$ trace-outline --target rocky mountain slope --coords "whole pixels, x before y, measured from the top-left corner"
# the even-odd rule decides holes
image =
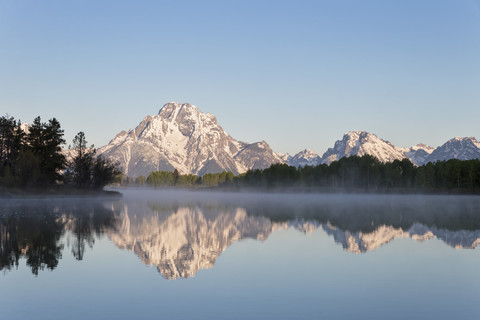
[[[275,153],[265,141],[250,144],[236,140],[226,133],[212,114],[200,112],[196,106],[189,104],[166,103],[156,116],[147,116],[134,130],[122,131],[107,145],[98,150],[98,154],[118,162],[123,169],[125,174],[131,177],[146,176],[153,171],[163,170],[172,172],[175,168],[181,173],[191,173],[200,175],[225,171],[230,171],[236,174],[243,173],[249,169],[266,168],[273,163],[282,162],[281,158]]]
[[[462,138],[458,137],[450,140],[445,143],[431,152],[427,158],[426,156],[425,162],[433,162],[451,159],[467,160],[474,159],[480,159],[480,142],[473,137],[466,137]]]
[[[451,139],[441,146],[436,148],[423,144],[418,144],[409,148],[397,147],[385,140],[381,139],[374,134],[363,131],[350,131],[344,135],[342,140],[336,141],[334,147],[329,149],[324,153],[319,162],[328,164],[341,158],[356,155],[361,156],[367,154],[374,156],[383,162],[390,162],[396,160],[408,159],[417,165],[422,165],[428,162],[434,162],[442,160],[457,159],[463,160],[480,159],[480,143],[474,137]]]
[[[473,159],[480,159],[480,142],[473,137],[459,138],[451,139],[441,146],[436,148],[423,144],[418,144],[411,147],[397,147],[387,141],[380,138],[374,134],[363,131],[351,131],[344,134],[342,140],[337,140],[332,148],[329,148],[321,157],[313,151],[306,149],[301,151],[293,156],[286,154],[276,154],[283,162],[295,167],[312,166],[323,164],[329,164],[342,158],[355,155],[362,156],[367,154],[375,157],[383,162],[390,162],[406,158],[416,165],[420,166],[428,162],[433,162],[452,159],[468,160]]]
[[[406,157],[404,153],[389,142],[379,138],[374,134],[362,131],[350,131],[344,135],[342,140],[336,141],[334,147],[327,150],[322,157],[322,163],[330,164],[332,162],[340,159],[340,158],[354,155],[361,156],[368,154],[373,156],[384,162],[390,162],[396,160],[400,160]]]
[[[314,166],[319,164],[322,163],[322,158],[317,154],[311,150],[307,149],[301,151],[293,156],[288,155],[282,155],[282,160],[286,163],[292,166],[298,167],[309,166]]]
[[[193,104],[166,103],[155,116],[147,116],[135,129],[121,132],[107,145],[98,150],[98,154],[118,162],[126,175],[131,177],[148,176],[151,172],[160,170],[171,171],[177,169],[181,173],[191,173],[199,175],[224,171],[230,171],[237,175],[251,169],[260,169],[269,167],[272,163],[285,163],[297,167],[309,165],[328,164],[341,158],[356,155],[361,156],[370,154],[384,163],[407,158],[417,165],[454,158],[463,160],[480,158],[480,143],[474,138],[454,138],[437,148],[421,144],[406,148],[397,147],[373,134],[363,131],[349,131],[320,157],[313,151],[306,149],[294,155],[275,153],[266,142],[247,143],[236,140],[225,132],[212,114],[200,112]]]
[[[396,148],[400,151],[405,155],[413,163],[417,165],[421,165],[426,163],[429,156],[435,149],[435,148],[428,146],[424,144],[418,144],[409,148]]]

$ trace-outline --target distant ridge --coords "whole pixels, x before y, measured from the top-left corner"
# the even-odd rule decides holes
[[[97,153],[118,162],[129,177],[147,176],[153,171],[163,170],[168,171],[178,170],[183,174],[190,173],[200,175],[225,171],[230,171],[237,175],[251,169],[264,169],[275,163],[284,163],[297,167],[329,164],[343,157],[371,155],[383,162],[389,162],[406,158],[418,165],[441,160],[456,159],[464,160],[480,159],[480,142],[473,137],[454,138],[436,148],[421,143],[408,148],[397,147],[373,134],[365,131],[349,131],[321,156],[308,149],[303,150],[293,156],[274,152],[266,141],[251,143],[241,142],[228,135],[218,123],[214,115],[201,112],[196,106],[186,103],[171,102],[164,105],[157,115],[145,117],[136,128],[120,132],[107,145],[100,148]]]
[[[465,160],[480,159],[480,142],[473,137],[455,138],[449,140],[441,146],[436,148],[423,144],[418,144],[409,148],[397,147],[387,141],[380,138],[374,134],[363,131],[351,131],[344,134],[342,140],[336,140],[333,148],[329,148],[321,157],[310,151],[307,156],[305,150],[300,152],[294,156],[283,156],[284,161],[290,165],[298,167],[299,166],[309,165],[328,164],[341,158],[356,155],[356,156],[371,155],[383,162],[391,162],[395,160],[401,160],[406,158],[416,165],[422,165],[431,162],[453,159]],[[302,161],[298,161],[298,159],[309,158]]]

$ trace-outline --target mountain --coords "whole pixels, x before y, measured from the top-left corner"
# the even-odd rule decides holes
[[[171,171],[175,169],[184,174],[189,173],[200,175],[225,171],[230,171],[236,174],[242,173],[250,169],[260,169],[268,167],[273,163],[283,162],[281,158],[275,153],[265,141],[254,143],[248,143],[237,141],[225,132],[212,114],[200,112],[196,106],[187,103],[183,104],[173,102],[165,104],[156,116],[147,116],[134,130],[122,131],[107,145],[98,150],[98,154],[118,162],[123,169],[125,174],[131,177],[148,176],[151,172],[160,170]]]
[[[327,150],[323,155],[320,162],[328,164],[341,158],[355,155],[360,156],[368,154],[373,156],[384,162],[391,162],[395,160],[401,160],[407,157],[404,153],[389,142],[379,138],[374,134],[363,131],[350,131],[344,135],[342,140],[336,141],[334,147]]]
[[[360,156],[368,154],[373,156],[384,162],[390,162],[407,158],[416,165],[422,165],[426,163],[452,159],[468,160],[475,159],[480,159],[480,142],[473,137],[465,138],[455,138],[448,141],[441,146],[436,148],[423,144],[418,144],[409,148],[397,147],[385,140],[379,138],[374,134],[363,131],[350,131],[344,135],[342,140],[336,141],[334,147],[327,150],[323,155],[320,162],[328,164],[341,158],[355,155]]]
[[[30,132],[30,124],[28,123],[21,123],[20,126],[21,130],[27,134],[31,133]]]
[[[107,145],[97,150],[97,154],[118,162],[126,175],[132,177],[147,176],[153,171],[172,171],[176,168],[181,174],[191,173],[199,175],[228,171],[238,174],[243,173],[250,169],[264,169],[275,163],[285,163],[293,167],[313,166],[330,163],[343,157],[371,155],[383,162],[390,162],[406,158],[416,165],[420,166],[427,163],[452,159],[466,160],[480,159],[480,142],[473,137],[457,137],[449,140],[437,149],[421,143],[411,147],[397,147],[374,134],[363,131],[352,131],[345,133],[342,139],[336,141],[333,148],[329,148],[321,157],[311,150],[305,149],[293,155],[274,152],[266,141],[251,143],[238,141],[226,133],[212,114],[200,112],[196,106],[187,103],[183,104],[172,102],[164,105],[156,116],[146,116],[134,130],[122,131]],[[69,161],[73,158],[74,150],[62,149],[63,153]],[[29,133],[30,124],[22,123],[21,127],[24,132]]]
[[[251,169],[264,169],[275,163],[285,163],[297,167],[309,165],[328,164],[341,158],[355,155],[360,156],[368,154],[377,158],[384,163],[407,158],[417,165],[454,158],[463,160],[480,158],[480,143],[474,138],[455,138],[448,141],[443,145],[435,149],[422,143],[409,148],[397,147],[373,134],[363,131],[351,131],[346,133],[341,140],[336,141],[333,148],[329,148],[321,157],[312,151],[306,149],[293,156],[274,152],[266,141],[247,143],[236,140],[225,132],[212,114],[200,112],[196,106],[187,103],[183,104],[172,102],[164,105],[156,116],[146,116],[135,129],[121,132],[105,146],[98,150],[98,154],[120,163],[126,175],[132,177],[147,176],[153,171],[172,171],[176,168],[181,174],[191,173],[199,175],[227,171],[239,174]]]
[[[424,144],[418,144],[409,148],[396,148],[399,150],[416,165],[422,165],[426,163],[426,160],[429,156],[435,149],[435,148],[428,146]]]
[[[433,162],[452,159],[467,160],[476,159],[480,159],[480,142],[473,137],[457,137],[449,140],[441,146],[432,151],[426,159],[425,162]]]
[[[282,160],[283,163],[291,164],[289,162],[292,158],[292,156],[288,153],[281,153],[277,152],[277,156]]]
[[[321,163],[322,158],[317,154],[309,149],[304,149],[306,150],[301,151],[293,156],[289,156],[287,159],[283,158],[283,160],[291,166],[299,167],[310,166],[315,166]]]

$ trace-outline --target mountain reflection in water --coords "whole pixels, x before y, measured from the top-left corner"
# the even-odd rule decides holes
[[[455,248],[474,249],[480,242],[480,199],[476,197],[431,196],[311,195],[274,195],[219,194],[196,192],[155,191],[158,196],[145,198],[127,195],[121,200],[19,200],[0,205],[0,270],[10,270],[18,265],[20,259],[24,258],[34,274],[46,268],[54,270],[67,247],[77,260],[83,260],[86,246],[93,247],[96,237],[106,234],[119,248],[133,251],[146,265],[154,265],[166,280],[193,277],[199,270],[211,268],[221,253],[234,243],[243,239],[265,240],[276,230],[293,228],[307,234],[322,229],[346,250],[353,253],[364,253],[375,249],[397,238],[409,238],[420,241],[436,238]],[[73,238],[73,242],[65,244],[66,234]]]

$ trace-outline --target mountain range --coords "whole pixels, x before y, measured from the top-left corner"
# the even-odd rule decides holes
[[[183,104],[172,102],[164,105],[157,115],[145,117],[136,128],[118,133],[114,139],[97,151],[100,155],[118,162],[126,175],[131,177],[146,176],[153,171],[172,171],[176,169],[183,174],[191,173],[199,175],[227,171],[239,174],[251,169],[264,169],[275,163],[285,163],[297,167],[309,165],[329,164],[343,157],[356,155],[360,156],[368,154],[374,156],[384,163],[396,160],[408,159],[417,165],[443,160],[454,159],[466,160],[473,159],[480,159],[480,142],[473,137],[453,138],[436,148],[422,144],[404,148],[395,146],[389,142],[378,137],[374,134],[363,131],[349,131],[321,156],[307,149],[293,155],[277,153],[264,141],[250,143],[239,141],[230,136],[218,123],[214,115],[200,112],[196,106],[187,103]]]

